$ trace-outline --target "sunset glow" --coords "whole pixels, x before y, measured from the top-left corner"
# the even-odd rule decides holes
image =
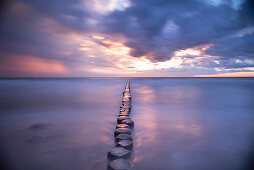
[[[204,2],[194,3],[194,10],[204,9],[204,11],[196,12],[191,11],[176,3],[170,2],[164,5],[158,3],[158,8],[151,8],[154,4],[150,1],[146,4],[140,1],[124,0],[88,0],[69,1],[65,4],[53,1],[57,9],[42,2],[30,2],[13,0],[6,8],[1,29],[1,39],[0,70],[6,70],[0,72],[0,76],[21,76],[24,72],[26,76],[32,75],[51,76],[94,76],[152,76],[167,77],[184,76],[188,77],[206,75],[222,75],[226,76],[237,75],[252,76],[254,64],[253,55],[253,42],[254,28],[247,19],[243,21],[238,17],[243,15],[241,10],[247,10],[244,2],[231,4],[227,3]],[[214,17],[214,13],[208,11],[217,11],[219,15],[224,11],[225,15]],[[180,11],[171,13],[176,8]],[[13,59],[14,54],[20,56]],[[30,59],[26,56],[36,56]],[[203,25],[201,28],[196,25]],[[16,75],[17,70],[21,71]],[[239,24],[240,20],[244,23]]]

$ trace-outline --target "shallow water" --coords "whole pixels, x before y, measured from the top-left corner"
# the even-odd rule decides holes
[[[130,168],[137,170],[143,169],[148,170],[152,169],[189,170],[215,170],[234,170],[251,169],[254,152],[254,78],[132,78],[131,83],[131,91],[133,99],[132,117],[135,122],[134,137],[134,157]],[[113,147],[113,133],[124,87],[126,82],[124,78],[69,78],[47,79],[0,79],[0,103],[1,107],[0,124],[0,156],[2,163],[10,169],[36,169],[40,170],[49,169],[55,170],[60,169],[106,169],[107,161],[106,153]]]

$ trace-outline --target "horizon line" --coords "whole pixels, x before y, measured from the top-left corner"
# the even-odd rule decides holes
[[[254,78],[254,76],[242,76],[238,77],[228,76],[223,77],[221,76],[203,76],[205,77],[199,76],[201,77],[193,76],[140,76],[130,77],[112,76],[102,76],[104,77],[96,76],[20,76],[16,77],[12,76],[10,77],[0,77],[0,79],[17,79],[38,78]]]

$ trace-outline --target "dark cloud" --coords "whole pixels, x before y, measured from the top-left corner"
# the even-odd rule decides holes
[[[124,45],[126,45],[131,48],[130,55],[135,56],[133,57],[137,57],[145,55],[147,52],[143,50],[146,48],[142,45],[142,44],[135,41],[129,41]]]
[[[254,23],[254,1],[252,0],[245,0],[239,12],[240,12],[241,17],[241,21],[242,20],[245,22],[250,23],[248,24],[253,25]]]
[[[254,47],[253,49],[254,41],[254,27],[252,33],[248,33],[244,35],[239,35],[235,37],[230,37],[225,39],[214,41],[214,46],[211,48],[207,50],[207,53],[211,55],[219,56],[223,57],[221,59],[223,60],[233,58],[239,58],[239,57],[243,59],[254,59]]]
[[[204,1],[192,0],[177,1],[173,0],[169,1],[163,0],[159,0],[155,1],[151,0],[145,1],[138,0],[136,1],[132,1],[132,6],[124,11],[114,11],[104,18],[103,27],[107,32],[111,33],[116,32],[124,35],[129,38],[129,42],[125,44],[131,48],[132,48],[131,53],[134,57],[140,57],[138,56],[153,54],[153,58],[165,60],[170,58],[173,51],[181,49],[188,48],[212,42],[223,37],[234,34],[239,30],[248,26],[249,26],[251,18],[244,20],[240,19],[244,12],[251,9],[244,9],[245,5],[241,9],[240,11],[234,9],[228,4],[223,4],[216,6],[209,4]],[[169,21],[171,24],[167,25]]]
[[[38,0],[20,0],[27,4],[31,6],[34,10],[42,15],[47,16],[53,19],[61,24],[66,27],[68,27],[72,29],[76,29],[79,31],[83,31],[91,29],[87,23],[87,19],[88,19],[92,17],[89,12],[89,8],[86,8],[85,5],[81,6],[81,1],[79,0],[42,0],[44,1]]]
[[[75,50],[67,46],[63,46],[62,41],[66,40],[64,37],[65,34],[74,31],[80,31],[75,28],[77,28],[78,22],[74,24],[68,23],[68,20],[64,24],[63,20],[58,20],[59,16],[63,15],[65,7],[71,11],[69,5],[71,5],[71,1],[67,2],[67,0],[63,6],[60,1],[54,2],[49,1],[43,5],[42,1],[31,1],[26,0],[22,1],[13,1],[5,8],[5,12],[1,21],[0,30],[0,43],[1,61],[6,59],[8,54],[22,55],[27,56],[33,56],[56,60],[54,59],[65,61],[68,65],[68,62],[74,62],[73,57],[78,53],[75,51],[71,51],[72,55],[62,54],[66,51],[71,50]],[[81,28],[81,32],[86,30]],[[77,11],[75,15],[78,15]],[[54,6],[56,8],[54,11]]]

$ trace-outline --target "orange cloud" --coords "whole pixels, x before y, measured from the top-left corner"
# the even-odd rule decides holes
[[[196,75],[193,77],[254,77],[254,72],[232,72],[230,73],[223,73],[208,75]]]
[[[187,55],[198,56],[203,55],[206,50],[213,46],[212,44],[207,44],[205,45],[197,46],[193,48],[189,48],[181,50],[175,51],[175,56],[189,56]]]
[[[67,69],[61,62],[54,60],[45,59],[37,57],[32,56],[12,55],[8,55],[7,54],[8,58],[6,56],[4,60],[0,65],[0,70],[3,72],[9,73],[18,72],[27,73],[38,74],[42,74],[42,75],[46,73],[49,74],[53,74],[57,73],[58,74],[62,74],[67,72]]]

